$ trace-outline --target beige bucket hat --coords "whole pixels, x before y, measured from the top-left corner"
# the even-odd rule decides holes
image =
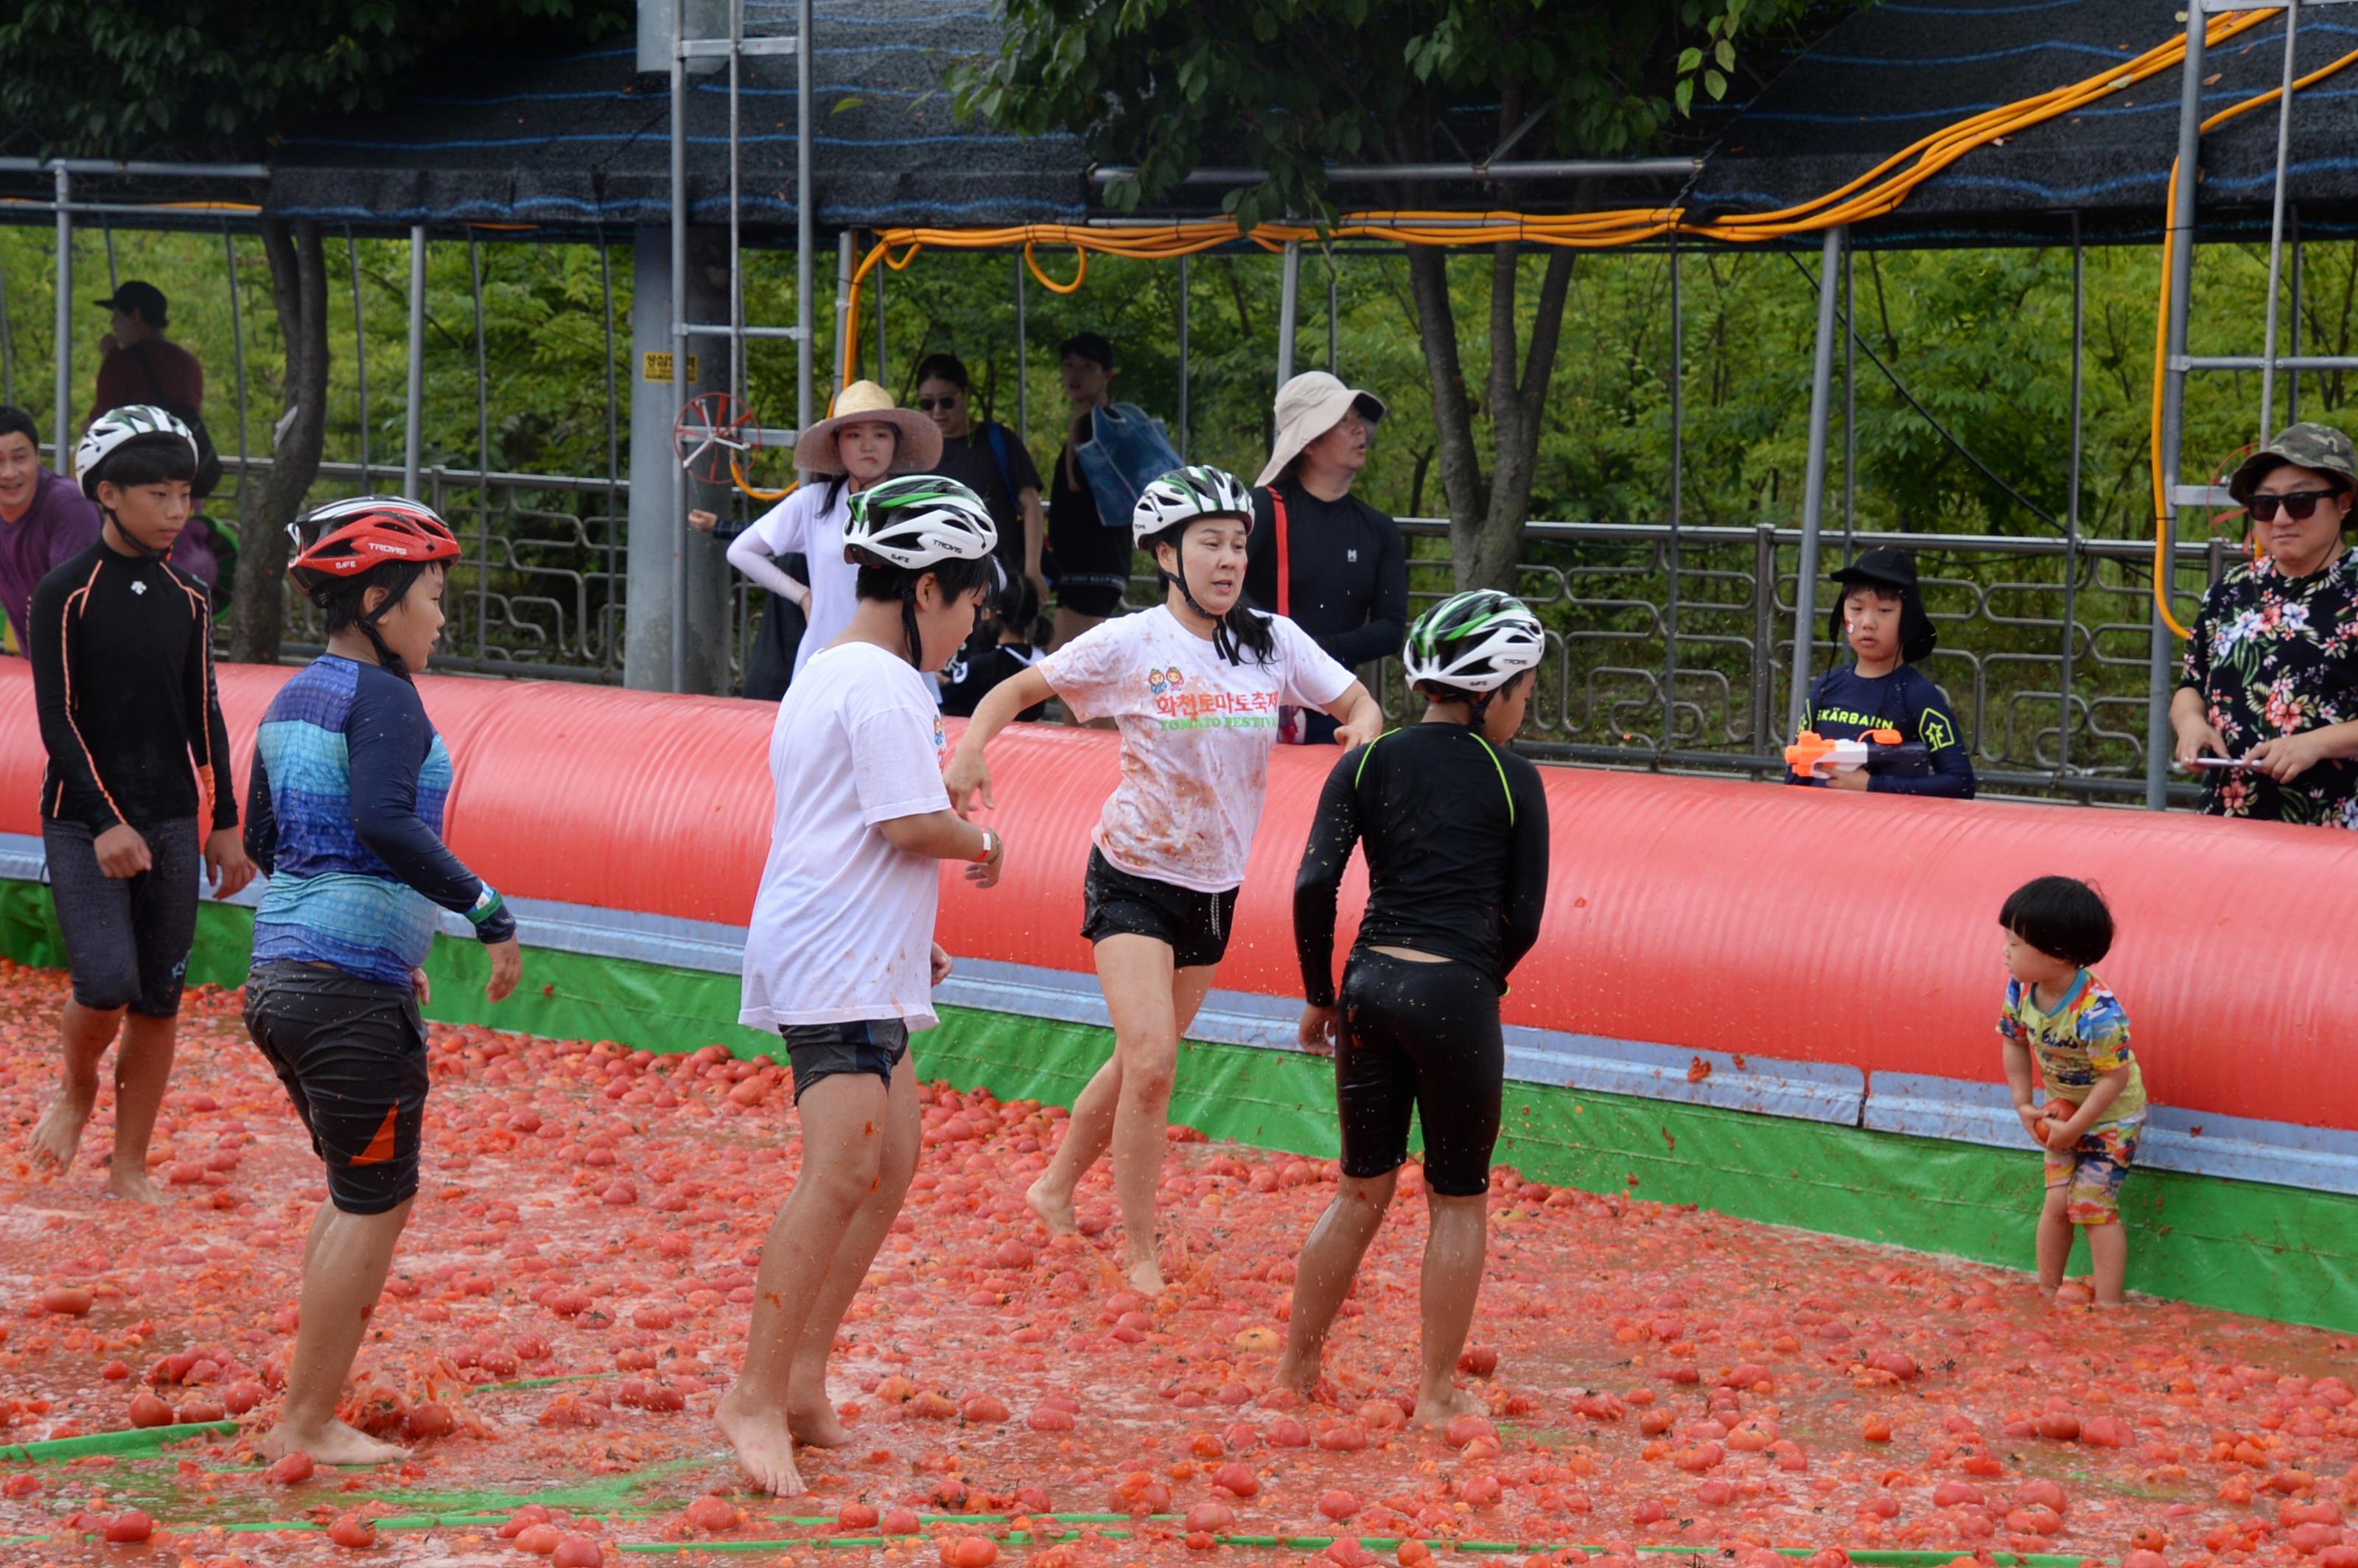
[[[940,459],[942,438],[935,421],[916,411],[898,407],[890,393],[875,383],[862,379],[844,387],[834,399],[829,417],[809,427],[797,438],[793,466],[806,473],[833,476],[846,472],[837,447],[837,435],[846,424],[862,421],[881,421],[893,426],[897,438],[890,474],[930,472]]]
[[[1255,483],[1264,487],[1275,481],[1310,443],[1335,427],[1355,407],[1370,424],[1383,418],[1387,406],[1371,393],[1350,387],[1328,372],[1315,371],[1295,375],[1279,390],[1275,403],[1276,433],[1271,456]]]

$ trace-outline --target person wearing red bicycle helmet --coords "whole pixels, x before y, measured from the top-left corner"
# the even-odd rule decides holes
[[[445,574],[460,549],[449,526],[425,504],[373,495],[321,507],[290,526],[298,550],[288,570],[325,619],[328,650],[279,690],[259,727],[247,803],[246,849],[270,880],[257,912],[243,1018],[252,1037],[279,1076],[326,1167],[328,1198],[315,1217],[307,1250],[299,1326],[282,1409],[261,1446],[271,1458],[300,1451],[320,1464],[381,1464],[405,1453],[336,1419],[337,1402],[416,1191],[427,1071],[421,1007],[430,994],[424,968],[442,909],[464,917],[490,953],[489,1000],[497,1002],[514,989],[522,969],[514,920],[497,892],[451,854],[439,835],[453,763],[409,676],[426,664],[442,628]]]

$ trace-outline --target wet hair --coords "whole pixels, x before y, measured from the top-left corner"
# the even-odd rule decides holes
[[[2050,875],[2032,880],[2009,894],[1998,915],[2002,927],[2028,946],[2048,956],[2085,968],[2101,961],[2109,951],[2114,936],[2114,922],[2104,900],[2093,886],[2073,878]]]
[[[23,434],[38,453],[39,443],[38,428],[32,417],[27,411],[11,406],[0,406],[0,437],[15,434]]]
[[[1001,572],[994,557],[949,558],[918,568],[903,568],[863,548],[855,547],[847,552],[858,567],[856,591],[858,599],[883,601],[913,601],[919,579],[933,575],[941,592],[952,600],[979,588],[989,599],[995,599],[1001,591]]]
[[[917,366],[915,381],[918,385],[928,380],[942,380],[964,391],[970,391],[971,384],[967,367],[957,356],[946,352],[936,352],[925,357]]]
[[[134,437],[106,454],[87,477],[92,493],[102,481],[127,489],[172,481],[194,482],[199,464],[196,453],[187,440],[170,432],[153,432]]]
[[[1515,690],[1519,683],[1537,680],[1537,665],[1517,672],[1500,686],[1487,691],[1476,692],[1436,680],[1416,682],[1413,689],[1433,703],[1466,703],[1472,708],[1475,720],[1478,726],[1489,705]]]
[[[1267,666],[1276,655],[1271,618],[1252,610],[1241,595],[1224,615],[1216,619],[1215,650],[1231,663],[1240,665],[1239,650],[1251,652],[1258,665]],[[1194,517],[1149,536],[1142,544],[1149,557],[1155,559],[1159,586],[1177,586],[1186,602],[1202,614],[1183,578],[1163,569],[1157,551],[1162,545],[1171,545],[1184,570],[1184,542],[1187,528],[1195,524],[1217,519],[1218,514]],[[1250,518],[1238,519],[1249,526]]]
[[[327,634],[357,629],[369,640],[383,668],[406,680],[412,676],[404,660],[384,643],[375,624],[397,607],[422,576],[432,567],[446,565],[442,562],[390,561],[349,578],[329,578],[315,574],[305,590],[312,602],[321,610]],[[386,596],[373,612],[366,608],[366,596],[372,589],[386,589]]]

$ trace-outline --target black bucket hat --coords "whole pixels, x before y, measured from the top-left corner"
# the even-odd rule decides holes
[[[1895,589],[1903,600],[1900,627],[1901,661],[1916,665],[1931,654],[1937,643],[1937,630],[1921,602],[1914,552],[1900,547],[1878,546],[1864,552],[1855,563],[1833,573],[1832,580],[1844,589],[1863,583]],[[1828,639],[1838,648],[1845,645],[1842,595],[1838,595],[1830,611]]]

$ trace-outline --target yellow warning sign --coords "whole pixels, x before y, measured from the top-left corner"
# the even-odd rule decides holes
[[[650,383],[667,384],[673,381],[673,354],[668,351],[647,351],[643,354],[643,379]],[[687,357],[687,379],[691,384],[698,380],[698,356],[692,352]]]

